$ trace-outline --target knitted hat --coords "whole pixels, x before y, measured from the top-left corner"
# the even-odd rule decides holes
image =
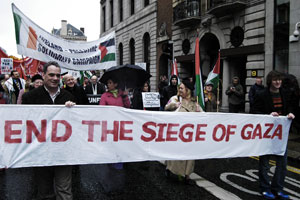
[[[182,82],[185,86],[186,87],[192,91],[194,90],[194,86],[193,83],[188,79],[190,78],[186,78],[182,80]]]
[[[31,80],[32,80],[33,83],[34,81],[39,79],[42,80],[43,80],[42,76],[39,74],[37,74],[33,76]]]

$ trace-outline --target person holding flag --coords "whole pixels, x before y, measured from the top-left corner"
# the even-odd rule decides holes
[[[187,79],[183,79],[182,83],[179,85],[179,89],[178,94],[172,97],[169,101],[165,108],[166,111],[185,112],[203,112],[202,108],[199,105],[193,95],[194,86],[190,81],[188,78]],[[193,183],[190,179],[190,175],[194,170],[195,161],[193,160],[177,160],[175,161],[167,161],[166,174],[167,177],[171,176],[171,173],[178,175],[179,180],[183,180],[188,184],[193,184]]]
[[[218,52],[218,57],[216,63],[213,68],[213,70],[209,73],[205,83],[205,92],[204,90],[205,96],[205,107],[207,112],[218,112],[219,110],[219,103],[220,105],[219,96],[219,83],[220,65],[220,49]],[[216,89],[217,89],[217,96],[212,92]]]
[[[218,53],[218,57],[215,65],[212,71],[209,73],[205,84],[210,83],[213,85],[213,90],[217,88],[218,88],[219,84],[220,67],[220,50]]]

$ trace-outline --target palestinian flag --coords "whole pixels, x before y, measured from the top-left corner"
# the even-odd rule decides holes
[[[200,58],[199,43],[199,39],[197,36],[195,43],[195,67],[196,85],[196,91],[197,101],[203,110],[205,110],[204,92],[203,89],[202,76],[200,64]]]
[[[80,84],[83,84],[84,80],[84,77],[87,77],[89,80],[92,76],[92,73],[89,71],[80,71]]]
[[[99,49],[101,52],[101,58],[100,63],[111,61],[115,61],[116,60],[115,56],[115,52],[114,51],[110,51],[112,53],[109,53],[109,49],[109,48],[113,47],[114,49],[115,45],[115,38],[111,38],[113,39],[110,39],[101,43],[100,42]]]
[[[219,83],[220,67],[220,50],[218,53],[218,57],[215,65],[212,71],[210,72],[206,81],[206,83],[210,83],[209,82],[213,84],[213,89],[216,89],[217,88]]]

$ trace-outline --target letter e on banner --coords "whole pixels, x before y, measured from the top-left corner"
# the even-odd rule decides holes
[[[128,124],[132,125],[133,123],[133,121],[121,121],[120,124],[120,140],[127,140],[131,141],[134,139],[131,137],[126,137],[125,134],[128,133],[132,133],[132,129],[125,129],[125,125]]]
[[[21,134],[21,130],[12,130],[12,125],[15,124],[22,124],[22,121],[20,120],[13,120],[9,121],[5,121],[5,128],[4,126],[5,132],[5,142],[8,143],[21,143],[22,141],[22,139],[21,138],[17,138],[13,139],[12,136],[15,135],[19,135]]]

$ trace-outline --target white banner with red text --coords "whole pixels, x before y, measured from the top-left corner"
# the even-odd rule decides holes
[[[286,117],[273,117],[269,115],[258,115],[223,113],[202,113],[149,111],[128,109],[111,106],[75,106],[71,108],[57,105],[0,105],[1,114],[0,127],[0,167],[14,168],[38,166],[70,165],[142,161],[157,160],[184,160],[256,156],[268,154],[283,155],[286,149],[291,120]]]

